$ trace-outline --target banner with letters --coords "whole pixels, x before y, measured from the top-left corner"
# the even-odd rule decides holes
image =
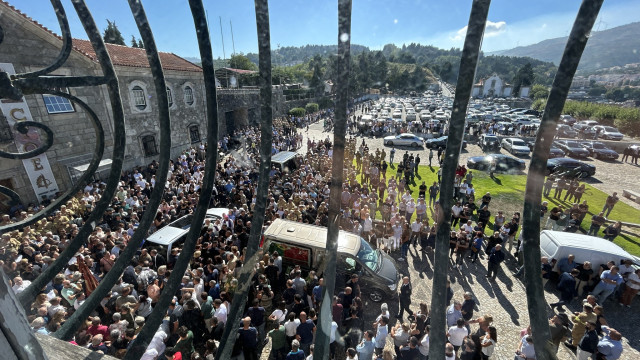
[[[0,99],[0,108],[7,121],[12,133],[18,153],[24,153],[39,148],[42,144],[39,132],[31,126],[26,134],[22,134],[16,129],[16,125],[23,121],[34,121],[31,114],[27,103],[24,96],[18,101],[7,99]],[[38,201],[42,201],[44,197],[51,199],[60,190],[52,172],[46,152],[37,156],[27,159],[22,160],[25,169]],[[5,72],[12,76],[16,73],[12,63],[0,63],[0,71]]]

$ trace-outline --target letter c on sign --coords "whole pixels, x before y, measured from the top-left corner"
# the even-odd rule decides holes
[[[14,108],[16,109],[12,109],[10,112],[11,117],[16,121],[22,121],[27,120],[26,116],[24,114],[24,109],[20,108]],[[16,113],[21,113],[22,115],[22,117],[18,117],[17,118]]]

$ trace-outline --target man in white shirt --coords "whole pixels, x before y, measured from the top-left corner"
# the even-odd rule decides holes
[[[473,231],[472,220],[468,220],[463,226],[462,224],[462,228],[468,235],[473,234]]]
[[[419,239],[421,228],[422,230],[422,223],[417,220],[419,219],[415,219],[411,224],[411,232],[410,243],[413,244],[414,248],[416,247]]]
[[[31,282],[27,280],[24,280],[20,277],[15,277],[13,283],[14,281],[14,284],[12,288],[13,290],[16,295],[20,293],[26,289],[31,283]]]
[[[218,319],[219,323],[225,324],[227,320],[227,309],[220,299],[216,299],[215,301],[214,299],[214,305],[215,311],[214,316]]]
[[[451,226],[452,228],[455,227],[459,220],[460,216],[461,213],[463,209],[459,200],[452,208],[452,222]]]
[[[407,202],[406,207],[406,218],[408,222],[410,222],[414,212],[415,212],[416,206],[415,200],[412,198]]]
[[[469,331],[465,328],[465,322],[463,318],[459,318],[456,325],[449,328],[447,335],[449,341],[454,347],[455,353],[461,347],[464,341],[464,338],[468,335]]]

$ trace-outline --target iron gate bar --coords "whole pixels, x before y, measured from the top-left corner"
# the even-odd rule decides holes
[[[46,143],[33,150],[27,152],[21,153],[17,153],[7,152],[0,150],[0,157],[4,158],[13,159],[28,159],[37,156],[46,152],[53,145],[54,135],[52,130],[47,126],[41,123],[34,121],[22,121],[16,124],[15,129],[22,134],[27,134],[30,127],[34,127],[38,128],[46,133]]]
[[[63,44],[59,54],[54,62],[45,68],[40,70],[28,73],[18,74],[22,78],[35,78],[52,72],[56,70],[65,63],[72,50],[72,37],[65,10],[60,0],[50,0],[56,14],[60,27]]]
[[[256,263],[261,257],[263,251],[258,251],[260,243],[265,215],[270,182],[271,154],[273,135],[273,130],[271,62],[270,32],[268,0],[254,0],[259,52],[259,70],[261,113],[260,126],[261,131],[260,140],[260,161],[258,183],[255,208],[253,214],[249,241],[247,246],[243,264],[238,277],[238,286],[232,301],[221,343],[222,351],[218,350],[216,357],[218,360],[229,359],[235,343],[235,336],[239,327],[235,326],[243,313],[248,296],[248,292]]]
[[[82,306],[72,314],[58,331],[52,335],[62,340],[70,340],[85,320],[100,303],[118,280],[135,255],[147,234],[162,200],[169,169],[171,142],[171,124],[165,79],[155,41],[143,8],[140,3],[130,0],[130,6],[143,41],[153,77],[158,104],[160,132],[160,145],[159,164],[156,182],[159,185],[154,187],[145,210],[140,220],[139,226],[129,241],[126,247],[119,255],[111,270],[106,274],[97,287],[86,300]]]
[[[6,342],[8,342],[11,349],[1,349],[2,353],[7,353],[11,350],[13,357],[23,360],[45,360],[47,357],[31,328],[26,316],[25,309],[19,305],[14,292],[10,285],[6,275],[4,271],[0,271],[0,310],[0,337],[4,337]]]
[[[195,249],[196,244],[208,207],[213,190],[216,172],[218,151],[217,147],[218,135],[218,109],[216,97],[215,78],[213,66],[213,57],[205,13],[201,0],[189,0],[197,35],[203,71],[206,94],[207,118],[207,149],[204,175],[200,194],[189,230],[182,250],[170,276],[156,305],[146,320],[145,324],[123,359],[130,360],[139,359],[145,351],[151,339],[158,329],[164,317],[173,297],[168,295],[176,292]],[[135,5],[133,0],[129,0],[133,12]]]
[[[550,146],[556,134],[556,125],[565,103],[571,84],[587,42],[591,30],[604,0],[583,0],[574,23],[548,97],[533,151],[526,184],[523,217],[523,228],[525,280],[529,317],[532,328],[536,357],[541,360],[557,359],[555,349],[551,342],[547,316],[547,306],[546,301],[540,301],[544,296],[544,290],[542,286],[540,260],[541,256],[540,245],[540,201],[542,197],[542,190]]]
[[[96,136],[96,143],[94,149],[94,153],[87,169],[74,185],[72,188],[56,199],[49,205],[35,215],[20,222],[14,223],[0,228],[0,233],[9,232],[27,226],[36,222],[71,199],[90,179],[99,166],[100,161],[103,157],[105,144],[103,127],[98,117],[95,113],[88,105],[78,98],[69,94],[55,90],[45,90],[41,89],[38,93],[46,94],[46,93],[66,98],[78,105],[87,112],[90,121],[92,122]],[[16,192],[10,189],[0,186],[0,192],[8,195],[19,202],[20,198]],[[53,142],[53,133],[47,126],[40,123],[36,123],[38,127],[44,126],[43,130],[47,132],[48,141]],[[0,150],[0,157],[22,159],[22,157],[11,157]],[[49,144],[43,152],[51,146]],[[26,124],[32,122],[22,122]]]
[[[46,269],[22,292],[17,296],[22,305],[27,307],[43,287],[57,275],[75,254],[79,248],[85,244],[87,239],[109,205],[116,191],[123,165],[126,141],[124,115],[118,82],[114,68],[99,31],[96,26],[91,14],[83,0],[71,0],[80,18],[95,51],[104,75],[108,79],[107,88],[113,112],[114,132],[114,145],[112,159],[112,164],[107,184],[102,197],[75,238],[71,241],[69,245],[60,255],[57,260]],[[42,210],[37,216],[44,216]]]
[[[315,352],[314,357],[321,359],[328,359],[329,355],[332,314],[331,300],[335,289],[338,239],[344,167],[344,153],[347,116],[350,64],[351,17],[352,13],[352,0],[338,0],[338,45],[337,68],[339,74],[337,78],[333,152],[328,215],[329,219],[327,233],[324,268],[322,269],[325,287],[323,294],[323,301],[319,316],[319,329],[316,333]]]
[[[105,76],[67,76],[63,77],[59,76],[47,76],[49,77],[18,78],[13,81],[15,86],[20,88],[24,94],[38,93],[34,90],[45,88],[80,87],[85,86],[95,86],[107,84],[108,80]]]
[[[449,131],[444,161],[442,167],[442,180],[440,186],[440,203],[444,221],[440,223],[438,227],[434,260],[434,272],[432,290],[431,323],[432,329],[430,337],[430,358],[437,359],[444,359],[445,355],[446,325],[445,315],[446,307],[446,282],[449,265],[448,253],[451,224],[451,209],[453,205],[453,199],[455,171],[458,164],[464,130],[466,111],[475,77],[475,72],[491,0],[474,0],[472,4],[464,46],[462,52],[454,102],[450,120]]]

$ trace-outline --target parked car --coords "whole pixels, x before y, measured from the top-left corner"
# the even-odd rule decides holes
[[[594,165],[589,164],[573,159],[564,157],[566,158],[559,158],[549,159],[547,162],[547,176],[552,174],[564,176],[570,178],[584,178],[595,175],[596,169]]]
[[[536,110],[532,109],[528,109],[523,112],[526,115],[533,115],[537,117],[541,116],[540,115],[540,112]]]
[[[397,109],[393,111],[392,116],[395,119],[401,118],[402,116],[402,111],[398,109]]]
[[[565,155],[564,151],[560,149],[553,144],[552,144],[549,151],[549,155],[548,157],[549,159],[554,158],[564,157]],[[530,150],[533,151],[535,145],[535,141],[528,141],[527,144]]]
[[[447,144],[448,136],[444,136],[437,138],[429,139],[425,141],[425,146],[430,149],[445,148],[446,148]],[[467,142],[463,140],[463,149],[466,149],[467,145]]]
[[[403,134],[388,136],[384,138],[384,144],[392,146],[405,146],[418,147],[423,144],[423,139],[413,134],[409,133],[403,133]]]
[[[559,124],[556,129],[557,133],[557,137],[570,138],[576,138],[578,134],[578,132],[576,131],[568,125],[564,124]]]
[[[570,125],[568,126],[573,126],[577,121],[575,118],[570,115],[561,115],[559,121],[563,124]]]
[[[511,173],[515,173],[524,170],[526,166],[523,160],[515,158],[502,154],[488,154],[490,155],[472,157],[467,160],[467,168],[483,171],[490,171],[491,164],[495,159],[496,165],[496,172]]]
[[[616,128],[611,126],[598,125],[593,127],[596,132],[600,138],[607,140],[612,140],[619,141],[623,139],[624,135]]]
[[[500,149],[500,142],[499,138],[495,135],[489,134],[484,134],[482,135],[481,136],[480,143],[479,145],[483,151],[487,152],[488,151],[499,151]]]
[[[584,148],[588,150],[590,154],[594,159],[601,159],[614,160],[618,159],[619,155],[617,152],[611,149],[606,146],[602,142],[596,141],[584,141],[580,143]]]
[[[583,147],[579,141],[569,140],[556,140],[554,143],[557,147],[564,151],[567,156],[579,158],[586,158],[589,156],[589,152]]]
[[[530,150],[526,143],[522,139],[516,138],[504,138],[501,143],[501,147],[510,153],[514,155],[529,155]]]

